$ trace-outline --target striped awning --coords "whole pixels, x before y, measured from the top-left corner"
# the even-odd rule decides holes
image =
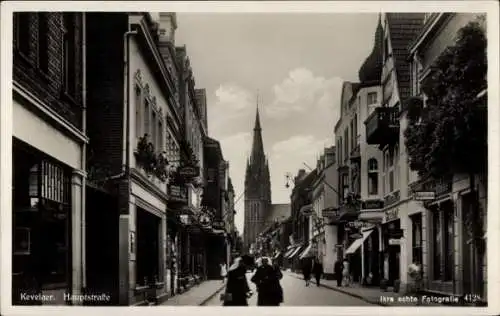
[[[297,255],[302,248],[302,246],[297,247],[289,256],[288,259],[292,259],[293,257]]]
[[[292,252],[297,248],[293,247],[291,248],[285,253],[284,257],[287,258],[289,257],[287,256],[290,256]]]

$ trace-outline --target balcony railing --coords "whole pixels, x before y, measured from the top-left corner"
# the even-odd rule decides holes
[[[410,184],[410,191],[415,192],[423,191],[426,192],[435,192],[435,196],[438,197],[445,194],[452,192],[452,178],[443,178],[437,179],[429,178],[424,180],[423,180]]]
[[[376,144],[382,146],[396,142],[399,138],[399,107],[378,107],[373,112],[365,121],[366,131],[366,139],[367,143],[372,145]]]

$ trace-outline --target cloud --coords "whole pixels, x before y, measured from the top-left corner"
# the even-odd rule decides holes
[[[294,175],[301,169],[316,168],[316,160],[323,151],[324,147],[330,146],[332,142],[330,138],[319,139],[311,135],[295,135],[287,139],[275,143],[272,149],[270,162],[273,203],[290,203],[290,189],[285,186],[286,180],[285,175],[290,173]]]
[[[328,79],[322,77],[315,77],[313,73],[308,69],[304,68],[297,68],[289,72],[288,77],[278,84],[273,87],[274,95],[274,101],[265,108],[267,113],[271,118],[281,119],[298,112],[321,110],[330,110],[338,107],[343,79],[336,77]]]
[[[234,84],[223,84],[215,91],[216,101],[215,108],[220,111],[228,112],[228,111],[232,114],[240,114],[244,110],[251,106],[251,98],[250,93],[244,89]]]

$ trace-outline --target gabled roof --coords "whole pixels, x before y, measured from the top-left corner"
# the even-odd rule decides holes
[[[399,90],[400,100],[402,102],[411,95],[410,86],[410,64],[406,61],[409,54],[409,46],[423,28],[424,17],[425,13],[387,13],[386,15],[395,66]]]

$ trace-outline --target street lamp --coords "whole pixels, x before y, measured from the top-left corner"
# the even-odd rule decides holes
[[[290,185],[289,183],[292,182],[294,183],[293,175],[290,173],[286,173],[285,176],[286,179],[285,186],[287,189],[291,186]]]

